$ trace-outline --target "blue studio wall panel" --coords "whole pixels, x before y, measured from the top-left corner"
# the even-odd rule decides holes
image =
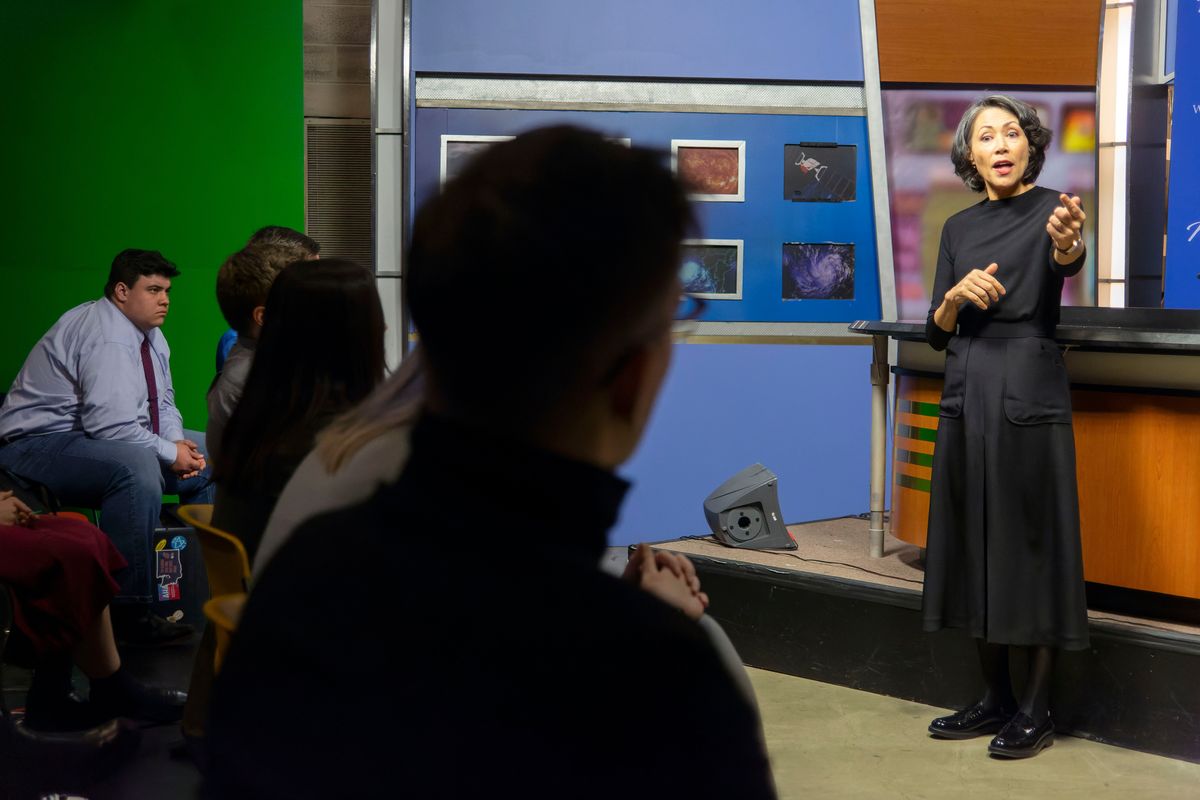
[[[1175,65],[1175,83],[1167,228],[1167,246],[1164,282],[1164,308],[1200,308],[1200,191],[1200,104],[1200,2],[1179,3],[1177,28],[1178,46]]]
[[[490,0],[412,0],[412,68],[418,72],[747,79],[862,82],[863,78],[860,25],[857,0],[751,0],[737,4],[722,0],[606,0],[592,3],[579,0],[523,0],[519,3]]]
[[[743,240],[744,279],[741,300],[710,300],[705,321],[794,322],[836,322],[879,317],[880,308],[866,123],[864,117],[642,112],[597,112],[418,108],[414,128],[413,190],[417,207],[439,189],[441,135],[512,135],[533,127],[557,123],[570,123],[592,128],[614,137],[630,138],[633,144],[670,152],[672,139],[728,140],[745,141],[745,202],[695,202],[703,238]],[[857,199],[849,202],[793,202],[784,198],[784,145],[827,141],[857,146]],[[853,299],[783,300],[783,245],[788,242],[855,244],[855,277]]]
[[[788,523],[843,516],[869,510],[870,347],[847,346],[680,344],[644,439],[633,459],[620,472],[635,483],[609,540],[612,546],[708,534],[701,501],[730,475],[757,461],[777,473],[781,510]],[[728,391],[731,375],[741,390]]]

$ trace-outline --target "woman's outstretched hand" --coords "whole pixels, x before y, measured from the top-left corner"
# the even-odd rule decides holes
[[[1083,224],[1086,219],[1078,196],[1070,197],[1065,194],[1060,194],[1060,204],[1049,217],[1046,229],[1058,250],[1062,252],[1071,250],[1082,237]]]

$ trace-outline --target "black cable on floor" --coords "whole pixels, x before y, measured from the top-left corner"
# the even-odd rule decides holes
[[[807,558],[791,553],[783,553],[783,554],[805,562],[846,567],[881,577],[907,582],[919,585],[924,585],[922,580],[909,579],[880,572],[871,570],[857,565],[841,562],[817,559]]]

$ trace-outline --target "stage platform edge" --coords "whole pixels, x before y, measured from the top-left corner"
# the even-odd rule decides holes
[[[659,542],[655,546],[687,554],[693,561],[712,603],[708,613],[725,627],[746,665],[947,708],[957,708],[973,702],[982,691],[973,641],[961,631],[922,632],[921,625],[921,550],[889,536],[883,560],[867,556],[868,533],[866,520],[848,518],[789,526],[799,545],[797,552],[753,551],[723,547],[708,537]],[[1110,604],[1130,599],[1089,584],[1089,594],[1109,607],[1090,609],[1090,649],[1063,653],[1057,666],[1051,705],[1059,731],[1112,745],[1200,763],[1200,626],[1189,618],[1196,609],[1142,599],[1137,611],[1158,608],[1177,619],[1156,619],[1115,612]],[[1013,661],[1014,682],[1022,685],[1023,664]],[[927,736],[923,728],[912,735]]]

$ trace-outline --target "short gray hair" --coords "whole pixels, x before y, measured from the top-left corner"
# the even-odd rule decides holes
[[[955,132],[951,153],[951,158],[956,173],[968,188],[976,192],[982,192],[985,187],[983,179],[970,159],[971,149],[971,136],[977,115],[985,108],[999,108],[1014,114],[1029,143],[1029,157],[1027,167],[1020,181],[1026,184],[1035,182],[1044,165],[1046,149],[1052,139],[1052,132],[1042,124],[1034,108],[1027,103],[1005,95],[990,95],[975,101],[964,113]]]

